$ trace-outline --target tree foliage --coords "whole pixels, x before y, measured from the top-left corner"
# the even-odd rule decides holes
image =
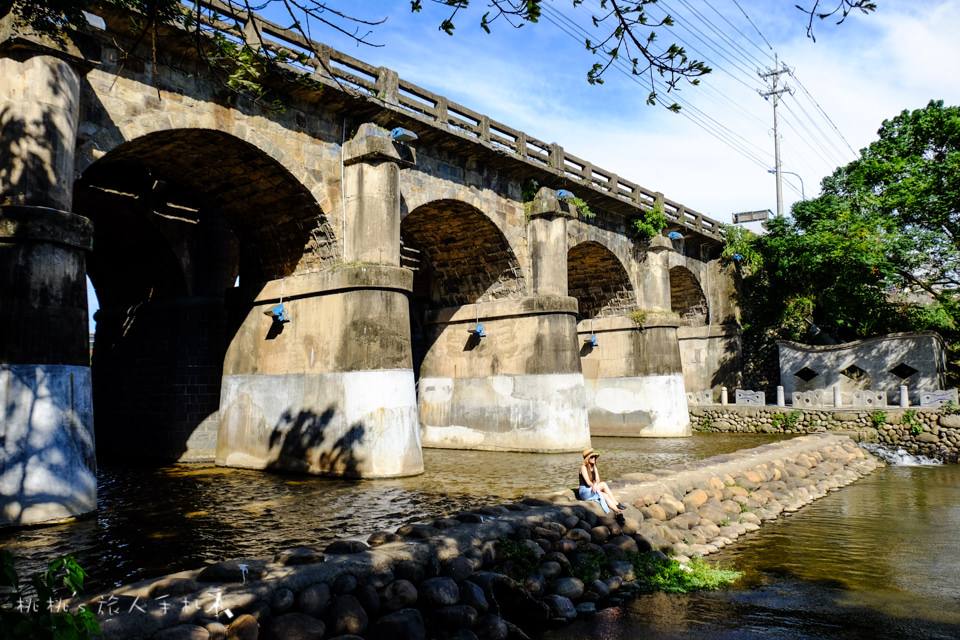
[[[262,100],[267,92],[261,80],[263,69],[279,70],[276,52],[269,52],[262,33],[248,34],[238,25],[235,39],[218,35],[207,25],[220,19],[216,8],[201,1],[153,0],[0,0],[0,18],[12,13],[18,21],[35,29],[58,35],[64,27],[84,24],[82,11],[100,3],[132,9],[145,17],[135,25],[143,38],[160,23],[178,23],[194,36],[207,61],[228,87],[256,101]],[[670,14],[654,18],[648,10],[659,0],[599,0],[591,4],[590,19],[584,27],[594,37],[584,37],[584,46],[597,58],[585,75],[590,84],[600,84],[611,66],[617,65],[635,75],[648,77],[650,90],[647,104],[661,104],[674,111],[681,109],[676,103],[668,104],[657,93],[656,84],[658,77],[670,93],[684,83],[695,85],[712,70],[703,62],[690,58],[683,47],[675,43],[661,45],[658,36],[675,24]],[[365,4],[351,3],[348,10],[339,10],[337,0],[221,0],[221,4],[239,15],[269,12],[281,15],[282,26],[296,32],[309,44],[323,37],[313,32],[329,28],[338,31],[365,45],[376,46],[371,37],[377,25],[385,22],[386,16],[378,15],[375,3]],[[516,28],[540,22],[546,0],[487,0],[478,24],[489,33],[495,23],[502,21]],[[440,21],[439,29],[452,36],[460,18],[481,2],[466,0],[410,0],[411,12],[421,12],[425,1],[450,9]],[[824,19],[840,12],[842,22],[851,10],[873,11],[875,4],[866,0],[839,0],[832,10],[820,9],[820,0],[815,0],[809,9],[796,5],[809,18],[807,33],[812,38],[814,18]],[[583,5],[583,0],[568,0],[574,8]]]
[[[735,261],[743,277],[742,298],[745,332],[758,336],[815,342],[825,334],[841,342],[898,331],[936,330],[955,343],[960,313],[960,109],[932,100],[925,108],[904,112],[882,124],[876,141],[861,151],[860,157],[823,180],[821,194],[815,199],[794,204],[791,218],[776,218],[769,222],[766,235],[750,237],[741,230],[728,233],[724,256]]]

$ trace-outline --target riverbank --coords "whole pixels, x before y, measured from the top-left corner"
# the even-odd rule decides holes
[[[632,570],[623,557],[666,549],[682,560],[689,554],[708,554],[783,512],[790,512],[870,471],[878,465],[847,437],[829,435],[804,437],[644,474],[628,474],[612,483],[620,498],[631,506],[622,524],[594,510],[597,505],[573,501],[573,490],[522,502],[490,507],[370,536],[366,542],[343,539],[321,550],[301,548],[279,552],[273,557],[228,562],[124,587],[96,597],[87,605],[95,612],[107,610],[100,618],[105,638],[131,638],[284,637],[333,637],[347,632],[370,637],[423,637],[429,629],[460,630],[464,637],[523,637],[514,625],[574,618],[579,605],[604,602],[631,586]],[[513,541],[540,557],[534,579],[510,575],[505,539]],[[604,581],[584,581],[570,572],[598,552],[609,560]]]
[[[859,442],[875,442],[944,462],[957,463],[960,459],[960,415],[955,410],[889,407],[870,409],[854,408],[832,409],[795,409],[788,407],[731,405],[702,405],[689,408],[692,430],[703,433],[734,433],[799,434],[834,432],[844,434]]]

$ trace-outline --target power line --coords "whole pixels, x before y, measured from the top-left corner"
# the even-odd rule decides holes
[[[769,49],[773,52],[773,48],[753,22],[745,11],[736,0],[732,0],[734,5],[742,12],[744,16],[747,20],[754,28],[766,44]]]

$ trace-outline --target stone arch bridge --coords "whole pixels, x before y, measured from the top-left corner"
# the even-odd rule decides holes
[[[731,277],[718,261],[718,223],[599,167],[347,55],[314,44],[320,56],[287,68],[309,83],[275,82],[287,108],[276,111],[239,100],[212,77],[175,28],[160,28],[154,36],[157,54],[138,50],[128,14],[103,9],[83,30],[56,44],[6,21],[0,27],[0,393],[3,409],[2,523],[38,522],[87,511],[95,507],[95,456],[215,461],[222,465],[363,477],[401,476],[422,472],[421,446],[528,451],[576,451],[589,445],[590,435],[681,436],[690,433],[684,389],[727,385],[740,366]],[[220,25],[265,33],[273,51],[306,49],[299,37],[257,18],[233,15],[222,5]],[[625,233],[631,218],[657,207],[667,213],[669,228],[648,242],[635,242]],[[89,275],[100,301],[95,346],[88,354],[86,280]],[[586,219],[560,189],[574,192],[596,215]],[[390,133],[398,127],[416,134],[415,142]]]

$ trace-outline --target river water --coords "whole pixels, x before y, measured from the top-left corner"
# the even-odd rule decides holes
[[[960,638],[960,465],[888,467],[754,533],[708,559],[746,572],[739,585],[725,591],[686,595],[651,595],[547,633],[544,640],[572,640],[576,638]],[[580,454],[525,454],[427,449],[424,453],[426,472],[420,476],[388,480],[358,481],[279,475],[201,465],[174,465],[151,470],[104,465],[99,471],[98,514],[66,524],[0,531],[0,544],[16,555],[21,573],[36,570],[55,555],[72,553],[89,573],[88,592],[232,558],[272,555],[279,548],[304,544],[321,548],[337,537],[365,538],[376,530],[393,530],[404,524],[574,486]],[[603,476],[610,479],[631,472],[646,471],[774,441],[771,436],[701,434],[679,439],[593,438]]]

